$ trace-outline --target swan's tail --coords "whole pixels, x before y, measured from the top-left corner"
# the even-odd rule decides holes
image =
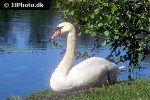
[[[121,71],[126,67],[124,66],[120,66],[119,69]]]

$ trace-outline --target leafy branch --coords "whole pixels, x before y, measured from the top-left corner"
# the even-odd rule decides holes
[[[90,36],[95,38],[95,44],[92,50],[96,48],[110,44],[111,56],[115,56],[118,61],[118,63],[121,62],[129,61],[129,72],[133,72],[135,68],[140,68],[141,66],[140,67],[141,61],[145,59],[145,53],[148,49],[148,43],[150,39],[149,40],[148,34],[150,34],[149,28],[150,22],[150,1],[148,0],[139,0],[135,1],[127,0],[126,1],[122,0],[123,1],[117,0],[81,0],[67,1],[61,0],[58,2],[56,2],[56,9],[63,12],[64,16],[63,15],[64,19],[69,20],[76,25],[80,31],[79,35],[84,34],[90,35]],[[107,39],[101,44],[100,45],[97,41],[101,39],[101,37],[106,37]]]

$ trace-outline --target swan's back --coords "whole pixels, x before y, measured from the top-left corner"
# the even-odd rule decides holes
[[[112,63],[112,68],[108,68],[107,62],[108,61],[103,58],[94,57],[90,58],[78,64],[72,68],[68,74],[67,78],[66,79],[69,83],[73,83],[70,85],[73,87],[79,87],[77,86],[83,87],[87,87],[100,86],[107,83],[108,81],[108,76],[109,76],[108,74],[109,70],[113,70],[113,65],[115,68],[115,64]]]

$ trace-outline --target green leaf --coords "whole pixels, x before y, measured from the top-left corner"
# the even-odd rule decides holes
[[[113,5],[112,10],[113,15],[114,13],[117,9],[118,9],[116,5]]]
[[[108,31],[106,31],[104,32],[105,36],[109,36],[110,32]]]
[[[141,47],[135,50],[139,51],[142,51],[143,48]]]
[[[122,22],[121,25],[122,26],[125,24]]]
[[[108,5],[108,3],[104,3],[103,5],[107,7]]]
[[[91,14],[90,17],[93,18],[96,16],[93,14]]]
[[[117,39],[120,37],[118,35],[113,35],[115,36],[112,38]]]
[[[90,28],[93,29],[94,27],[94,25],[90,25]]]
[[[111,41],[109,39],[105,41],[108,43]]]
[[[85,17],[85,21],[89,20],[87,19],[89,18]]]
[[[78,36],[81,36],[82,32],[80,32],[79,31]]]
[[[91,34],[90,35],[94,37],[96,36],[96,32],[91,32]]]
[[[103,26],[103,23],[99,23],[98,26],[99,27]]]
[[[131,14],[129,13],[127,13],[127,15],[129,18],[130,20],[131,18]]]
[[[95,14],[98,14],[99,12],[99,8],[95,9]]]
[[[103,47],[107,45],[110,41],[111,40],[106,40],[100,45]]]
[[[72,15],[74,15],[74,11],[72,10],[70,13],[70,15],[74,16]]]
[[[106,39],[101,45],[102,47],[106,46],[107,42]]]
[[[82,0],[83,4],[84,3],[88,0]]]

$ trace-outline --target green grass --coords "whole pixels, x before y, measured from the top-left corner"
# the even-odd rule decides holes
[[[144,79],[139,79],[131,81],[125,81],[119,82],[115,84],[107,86],[104,86],[100,88],[92,88],[90,89],[77,91],[64,93],[55,93],[50,90],[45,90],[30,94],[31,95],[27,96],[26,97],[21,99],[13,97],[14,98],[7,98],[7,100],[41,100],[149,100],[150,96],[150,78],[146,78]]]

